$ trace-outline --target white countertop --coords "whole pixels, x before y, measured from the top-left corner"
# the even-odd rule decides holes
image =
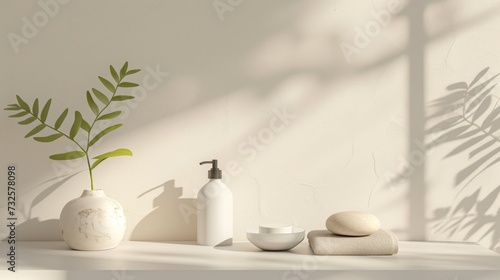
[[[105,251],[71,251],[63,241],[19,241],[17,249],[17,270],[24,270],[207,270],[290,270],[298,267],[307,270],[500,270],[500,255],[474,243],[446,242],[419,242],[399,241],[399,254],[390,256],[317,256],[313,254],[307,242],[303,242],[293,249],[285,252],[264,252],[247,242],[236,243],[231,246],[221,247],[211,247],[199,246],[194,243],[182,242],[147,242],[125,241],[117,248]]]

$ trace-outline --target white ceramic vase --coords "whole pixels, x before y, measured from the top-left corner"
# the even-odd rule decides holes
[[[105,250],[114,248],[119,245],[123,238],[126,230],[126,220],[122,206],[116,201],[106,196],[102,190],[84,190],[81,196],[68,202],[64,207],[61,213],[59,222],[62,235],[63,238],[70,248],[77,250]]]

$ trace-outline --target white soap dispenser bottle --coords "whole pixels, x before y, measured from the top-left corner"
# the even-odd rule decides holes
[[[212,168],[208,172],[209,182],[202,187],[197,196],[197,241],[199,245],[218,246],[222,246],[231,245],[233,241],[233,197],[231,192],[227,186],[222,182],[222,172],[218,167],[218,162],[215,158],[214,160],[201,162],[200,165],[205,164],[212,164]]]

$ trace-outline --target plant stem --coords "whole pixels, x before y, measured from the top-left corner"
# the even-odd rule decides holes
[[[80,150],[85,154],[86,161],[89,172],[90,182],[90,190],[94,190],[93,172],[90,160],[89,154],[89,150],[90,138],[92,129],[97,121],[104,111],[108,108],[112,101],[112,99],[116,94],[119,85],[123,78],[122,76],[119,80],[108,103],[101,109],[94,119],[87,134],[87,144],[85,149],[80,144],[65,133],[48,124],[41,120],[38,116],[34,115],[31,111],[28,111],[29,114],[37,119],[40,123],[53,130],[59,133],[66,138],[77,145]]]
[[[83,150],[86,156],[89,173],[91,186],[91,190],[94,190],[93,177],[92,167],[90,163],[90,159],[88,153],[88,152],[90,148],[89,143],[90,145],[90,140],[91,132],[94,126],[98,119],[101,115],[108,107],[111,103],[112,102],[112,98],[115,96],[118,89],[118,86],[123,78],[122,76],[117,83],[117,84],[109,101],[99,112],[96,116],[93,121],[90,125],[90,129],[88,130],[87,139],[87,145],[85,150]]]
[[[93,177],[92,171],[90,163],[90,159],[88,153],[88,148],[86,152],[85,150],[84,152],[86,156],[86,159],[89,172],[90,182],[90,186],[91,190],[94,190]]]

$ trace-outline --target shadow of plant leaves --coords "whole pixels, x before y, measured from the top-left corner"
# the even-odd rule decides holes
[[[458,82],[450,85],[446,88],[452,92],[431,102],[431,106],[438,106],[437,112],[427,117],[428,120],[434,118],[441,117],[445,119],[427,130],[428,133],[441,133],[434,140],[427,143],[426,147],[429,149],[447,143],[461,140],[455,148],[444,157],[447,158],[463,152],[469,152],[469,158],[476,160],[458,172],[456,178],[456,186],[462,183],[469,178],[484,165],[491,160],[495,162],[500,151],[500,140],[495,134],[500,128],[500,107],[496,107],[499,101],[494,102],[495,96],[490,93],[496,85],[489,86],[499,74],[497,74],[483,82],[479,82],[485,76],[489,69],[488,67],[477,74],[470,84],[463,82]],[[457,104],[459,95],[463,99]],[[481,169],[481,173],[486,169]],[[460,89],[457,93],[456,89]]]
[[[31,210],[38,204],[44,200],[52,193],[67,182],[69,180],[83,171],[81,171],[65,176],[57,177],[47,181],[54,182],[50,186],[45,189],[39,194],[35,197],[31,204],[29,208],[29,217],[31,217]]]
[[[500,115],[499,98],[492,94],[495,85],[491,85],[499,74],[486,78],[489,68],[484,68],[468,85],[465,81],[451,84],[446,88],[450,93],[431,102],[429,106],[436,111],[428,116],[427,120],[442,118],[445,119],[427,130],[428,136],[433,136],[434,140],[425,145],[429,149],[448,143],[449,145],[457,143],[453,149],[442,158],[451,158],[463,153],[468,153],[469,163],[456,173],[454,188],[463,185],[457,196],[476,178],[484,172],[496,166],[500,161],[500,139],[496,134],[500,129]],[[491,249],[498,248],[500,240],[500,209],[493,209],[500,193],[500,185],[486,194],[484,190],[488,186],[479,186],[468,195],[446,207],[440,208],[434,211],[434,217],[429,221],[436,222],[433,227],[438,232],[446,233],[451,236],[461,230],[466,230],[465,239],[471,238],[481,231],[481,235],[477,242],[491,235]]]

